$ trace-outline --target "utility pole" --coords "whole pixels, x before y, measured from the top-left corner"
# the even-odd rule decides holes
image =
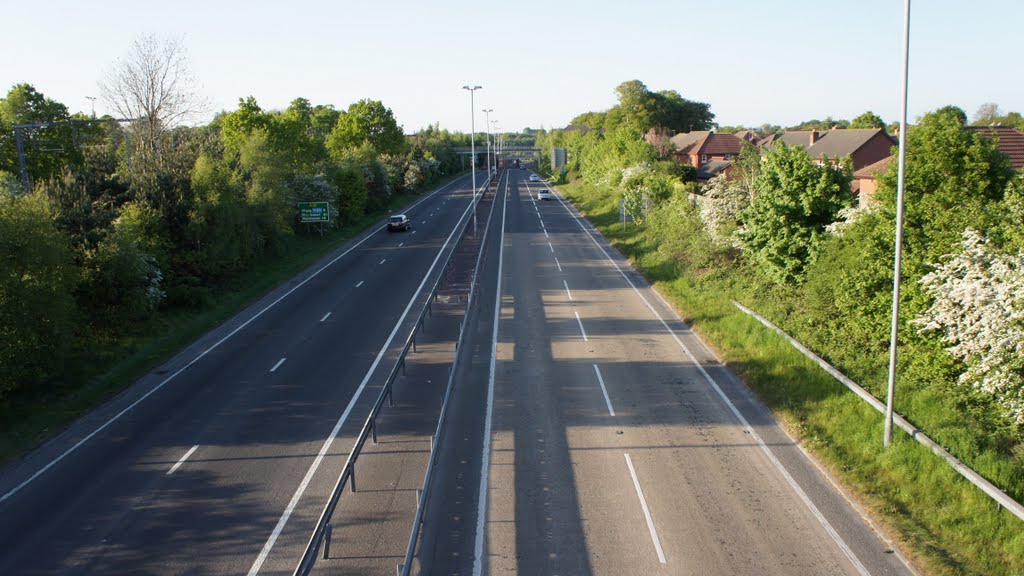
[[[463,89],[470,91],[471,97],[471,170],[472,192],[473,196],[472,201],[473,205],[473,235],[476,236],[477,230],[476,207],[475,208],[477,194],[475,174],[476,176],[475,136],[475,112],[474,95],[475,91],[483,87],[476,85],[464,85]]]
[[[894,410],[894,401],[900,304],[900,294],[904,209],[904,188],[908,94],[910,10],[910,0],[905,0],[902,90],[901,114],[899,140],[898,175],[896,230],[894,265],[894,279],[890,344],[890,353],[887,396],[883,444],[886,449],[891,445]]]

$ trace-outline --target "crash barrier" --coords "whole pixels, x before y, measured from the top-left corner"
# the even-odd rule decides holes
[[[355,465],[367,440],[372,438],[373,444],[377,442],[376,420],[386,400],[393,407],[393,387],[400,371],[404,373],[406,356],[411,349],[415,353],[416,336],[423,327],[426,317],[430,314],[441,283],[447,275],[458,247],[475,215],[481,198],[491,184],[491,176],[475,191],[473,201],[456,225],[460,228],[458,234],[459,242],[454,243],[444,263],[442,272],[437,276],[424,307],[416,321],[413,329],[407,338],[402,349],[366,419],[328,500],[319,518],[302,556],[293,574],[297,576],[307,576],[315,565],[318,549],[323,548],[323,557],[328,558],[332,531],[330,521],[346,485],[350,484],[352,492],[356,491]],[[431,441],[432,454],[435,442]],[[472,300],[472,295],[467,304],[467,309]],[[460,327],[460,343],[462,331]]]
[[[412,563],[430,494],[430,485],[434,468],[439,451],[439,443],[435,440],[442,437],[446,422],[448,404],[453,391],[459,358],[470,312],[475,303],[479,284],[477,282],[481,268],[489,231],[497,203],[497,190],[485,227],[471,280],[468,299],[456,342],[454,359],[449,369],[449,376],[436,429],[431,446],[430,453],[422,487],[417,492],[417,508],[404,561],[397,566],[397,575],[402,576],[410,576]]]
[[[958,473],[993,499],[998,505],[1007,509],[1019,518],[1024,520],[1024,507],[1008,495],[951,454],[946,449],[935,442],[922,431],[898,414],[894,414],[893,420],[895,424],[948,463]],[[885,404],[859,385],[847,377],[830,364],[804,346],[770,321],[737,302],[733,301],[735,306],[767,327],[785,338],[789,343],[881,413],[885,414],[886,410]]]

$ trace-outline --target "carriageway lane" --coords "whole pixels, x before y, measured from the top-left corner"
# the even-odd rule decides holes
[[[632,272],[625,273],[639,288],[635,291],[559,200],[540,202],[525,196],[527,185],[536,193],[536,184],[522,184],[508,206],[494,392],[492,445],[489,456],[483,553],[479,573],[580,574],[909,574],[910,570],[820,473],[756,402]],[[436,572],[474,574],[471,563],[434,553]],[[721,389],[749,425],[744,425],[715,388]],[[451,520],[439,522],[434,531],[455,533]],[[456,550],[460,558],[475,553],[471,546]],[[479,501],[479,494],[463,493],[461,499]]]
[[[0,503],[0,536],[9,544],[0,555],[0,574],[109,573],[114,568],[135,573],[246,573],[260,553],[327,439],[407,306],[413,319],[423,302],[410,304],[417,287],[469,202],[468,176],[424,199],[413,211],[416,234],[390,234],[376,229],[338,261],[309,279],[319,266],[283,286],[30,456],[3,472],[0,489],[4,495],[41,467],[250,318],[247,325],[27,485]],[[350,445],[344,428],[307,486],[309,495],[322,495]],[[304,543],[309,530],[289,522],[268,557],[267,568],[293,567],[297,554],[292,541]],[[322,498],[303,498],[295,509],[297,520],[319,511]],[[401,345],[411,326],[402,326],[395,334],[391,348]],[[261,314],[265,307],[293,287],[295,291]],[[385,358],[376,374],[381,380],[390,366]],[[361,422],[365,415],[354,408],[350,419]],[[189,457],[170,475],[170,468],[187,453]],[[380,382],[367,382],[368,391]]]

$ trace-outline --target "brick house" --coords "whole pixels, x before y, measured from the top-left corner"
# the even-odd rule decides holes
[[[984,137],[995,140],[997,149],[1008,156],[1013,169],[1019,171],[1024,169],[1024,133],[1011,127],[1001,126],[971,126],[966,128],[982,137]]]
[[[874,195],[877,190],[877,181],[880,175],[887,171],[896,157],[891,155],[886,158],[855,171],[853,180],[851,184],[851,188],[854,193],[858,195],[860,205],[864,206],[875,203]]]
[[[778,142],[782,142],[789,146],[803,146],[813,160],[819,161],[822,156],[833,162],[837,162],[846,156],[850,157],[855,171],[875,163],[891,155],[891,150],[896,141],[882,129],[834,129],[823,131],[814,130],[792,131],[771,135],[759,141],[758,146],[769,150]]]
[[[674,154],[677,161],[689,164],[697,168],[697,181],[706,181],[718,174],[729,171],[735,158],[739,156],[744,141],[731,134],[718,134],[712,131],[706,132],[693,132],[677,135],[670,140],[676,147]]]

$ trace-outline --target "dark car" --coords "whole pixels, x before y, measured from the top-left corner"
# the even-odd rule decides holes
[[[399,214],[395,215],[392,215],[389,220],[387,226],[389,232],[402,231],[409,230],[412,226],[411,220],[405,214]]]

